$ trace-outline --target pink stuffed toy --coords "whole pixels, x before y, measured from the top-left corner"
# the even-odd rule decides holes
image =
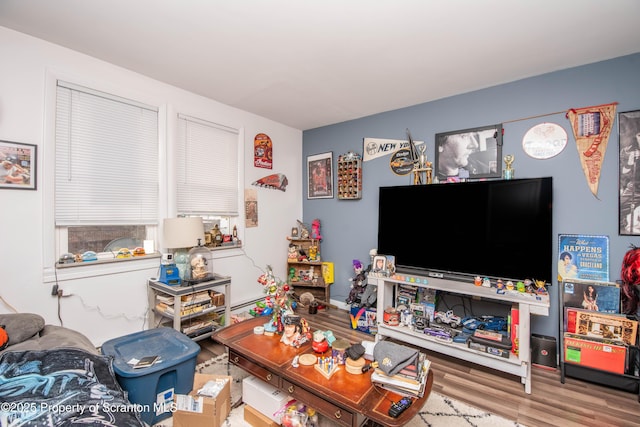
[[[314,239],[322,240],[322,237],[320,233],[320,220],[315,218],[312,222],[312,229],[311,238]]]

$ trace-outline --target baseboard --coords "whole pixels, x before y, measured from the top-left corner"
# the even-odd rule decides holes
[[[350,310],[350,306],[343,301],[339,301],[331,299],[329,303],[335,306],[339,309],[345,310],[348,311]]]

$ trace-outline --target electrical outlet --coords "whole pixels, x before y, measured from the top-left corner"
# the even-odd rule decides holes
[[[59,287],[56,283],[55,285],[53,285],[51,293],[52,296],[58,296],[59,294]]]

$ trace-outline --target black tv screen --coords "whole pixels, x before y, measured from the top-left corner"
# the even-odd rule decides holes
[[[479,181],[472,182],[386,187],[379,188],[378,254],[395,256],[396,270],[400,272],[461,280],[471,280],[476,276],[515,281],[527,279],[544,280],[548,285],[552,283],[553,242],[552,231],[552,177],[524,179]]]

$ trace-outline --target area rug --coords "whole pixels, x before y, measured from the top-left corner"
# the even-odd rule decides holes
[[[460,401],[455,400],[432,391],[426,403],[420,411],[406,426],[413,427],[525,427],[518,423],[468,405]],[[231,388],[232,411],[225,423],[225,427],[252,427],[244,419],[244,405],[242,401],[242,380],[249,374],[232,364],[228,363],[227,355],[223,354],[197,366],[196,371],[200,373],[218,375],[228,375],[234,378]],[[320,421],[321,427],[331,427],[336,424],[325,418]],[[167,419],[154,427],[172,427],[171,419]]]

